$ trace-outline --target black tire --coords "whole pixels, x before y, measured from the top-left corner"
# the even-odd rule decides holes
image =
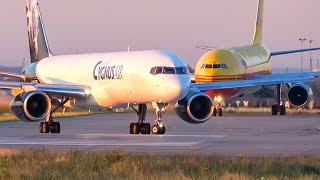
[[[43,133],[49,133],[50,131],[50,126],[49,122],[43,122],[42,126],[43,124],[42,129]]]
[[[144,123],[140,123],[139,126],[141,135],[142,134],[146,134],[146,129],[147,131],[146,127],[146,124]]]
[[[283,115],[281,116],[286,115],[286,107],[283,105],[281,105],[280,108],[280,115]]]
[[[44,122],[41,122],[39,126],[39,131],[40,133],[44,133],[43,128],[44,124],[43,126]]]
[[[213,116],[217,116],[217,109],[215,107],[213,111]]]
[[[136,123],[133,123],[133,129],[132,130],[133,134],[139,134],[140,132],[140,124]]]
[[[163,125],[164,126],[160,127],[159,132],[159,134],[165,134],[166,131],[166,127]]]
[[[160,127],[159,126],[155,124],[155,125],[152,126],[152,134],[159,134],[160,131]]]
[[[132,134],[133,134],[133,129],[134,123],[131,123],[129,129],[129,133]]]
[[[51,133],[55,133],[59,134],[61,129],[60,128],[60,123],[58,122],[53,122],[53,126],[51,130],[52,130]]]
[[[277,105],[272,105],[272,109],[271,107],[272,111],[272,115],[277,115]]]
[[[221,117],[223,114],[223,112],[222,108],[219,108],[218,111],[218,115]]]
[[[151,124],[147,123],[145,125],[145,134],[150,134],[150,125]]]

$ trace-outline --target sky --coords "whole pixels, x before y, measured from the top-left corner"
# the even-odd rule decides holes
[[[198,60],[206,51],[194,47],[198,45],[211,46],[221,48],[227,48],[250,44],[252,40],[258,0],[151,0],[67,0],[57,0],[51,1],[39,0],[48,40],[52,52],[56,55],[80,53],[110,52],[117,51],[126,51],[129,44],[131,50],[140,50],[159,49],[168,50],[178,55],[189,65],[195,66]],[[265,0],[264,33],[264,42],[271,51],[301,48],[300,38],[313,39],[312,46],[320,47],[320,0]],[[29,63],[29,53],[24,0],[1,0],[2,7],[0,13],[1,20],[0,47],[0,65],[9,66],[22,66],[23,62]],[[299,69],[301,54],[296,54],[272,58],[274,68],[287,69]],[[309,53],[304,53],[304,70],[309,69]],[[313,59],[320,59],[320,51],[313,53]],[[305,47],[310,45],[307,41]]]

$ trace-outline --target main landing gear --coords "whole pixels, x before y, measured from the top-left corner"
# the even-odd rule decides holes
[[[136,123],[131,123],[130,126],[129,130],[130,134],[150,134],[150,130],[152,133],[153,134],[164,134],[166,130],[165,126],[161,123],[163,122],[162,115],[163,117],[164,113],[165,108],[169,105],[166,103],[157,103],[157,108],[156,112],[157,116],[157,119],[151,129],[149,123],[145,123],[146,114],[147,112],[147,105],[145,104],[139,104],[138,106],[138,110],[133,107],[132,107],[136,112],[138,116],[138,122]]]
[[[144,123],[146,117],[147,109],[147,105],[145,104],[139,104],[138,106],[138,110],[137,110],[133,107],[132,107],[136,112],[138,116],[138,122],[136,123],[131,123],[130,126],[130,130],[129,128],[130,134],[133,134],[140,134],[138,133],[145,134],[150,134],[150,124],[148,123]]]
[[[223,111],[221,107],[216,107],[218,108],[214,108],[213,112],[213,116],[218,116],[216,115],[221,116],[223,115]]]
[[[280,115],[286,115],[286,109],[285,105],[280,105],[281,103],[281,86],[282,88],[281,84],[278,84],[277,87],[276,100],[276,104],[274,105],[272,105],[272,115],[278,115],[278,111]]]
[[[53,116],[52,116],[55,111],[59,108],[63,106],[68,100],[69,102],[69,98],[66,98],[61,101],[61,102],[55,109],[51,111],[49,115],[47,117],[45,122],[41,122],[39,126],[39,129],[40,133],[54,133],[59,134],[61,130],[59,121],[58,123],[53,121]]]

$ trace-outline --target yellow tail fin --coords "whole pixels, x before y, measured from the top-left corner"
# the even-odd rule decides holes
[[[264,0],[259,0],[257,16],[255,28],[254,35],[253,44],[261,44],[263,39],[262,37],[263,29],[263,22],[264,6]]]

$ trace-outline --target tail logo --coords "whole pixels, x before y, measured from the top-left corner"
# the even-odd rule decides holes
[[[30,53],[31,57],[38,57],[35,55],[39,54],[38,49],[38,39],[39,27],[40,13],[38,7],[37,2],[32,0],[27,0],[26,12],[27,16],[27,24],[29,40],[30,49]]]

